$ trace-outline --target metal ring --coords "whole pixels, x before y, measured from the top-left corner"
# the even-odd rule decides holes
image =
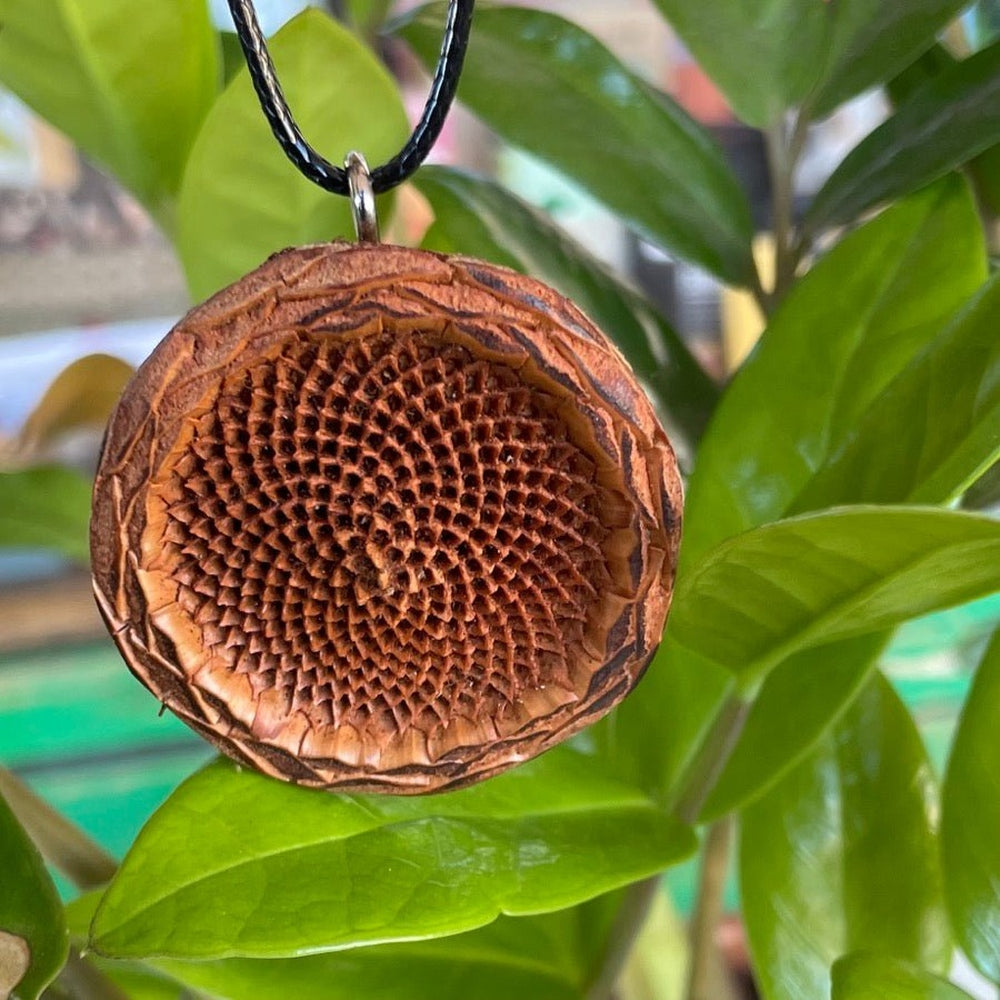
[[[364,243],[379,243],[379,231],[374,193],[369,167],[363,155],[356,151],[350,151],[345,160],[345,169],[348,179],[349,193],[355,230],[358,241]]]

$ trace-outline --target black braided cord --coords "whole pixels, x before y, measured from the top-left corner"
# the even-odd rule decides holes
[[[235,26],[262,109],[281,148],[303,175],[326,190],[342,195],[349,195],[348,177],[344,169],[333,164],[315,151],[302,134],[287,104],[251,0],[228,0]],[[388,191],[409,178],[427,157],[439,136],[456,92],[468,44],[475,0],[450,0],[440,55],[429,95],[420,119],[405,146],[393,159],[371,171],[371,182],[375,194]]]

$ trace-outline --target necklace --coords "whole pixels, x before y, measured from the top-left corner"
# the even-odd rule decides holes
[[[350,197],[358,240],[286,249],[182,318],[136,373],[111,417],[95,485],[91,538],[95,593],[107,625],[131,671],[171,710],[228,755],[273,776],[302,784],[359,791],[414,793],[457,787],[490,776],[546,750],[609,711],[637,684],[659,641],[670,601],[680,531],[681,485],[673,451],[644,393],[612,343],[568,300],[532,279],[482,261],[379,244],[374,195],[404,181],[430,152],[454,95],[471,28],[473,0],[452,0],[438,69],[423,116],[400,154],[372,172],[358,152],[336,168],[308,146],[287,108],[250,0],[229,0],[255,86],[273,131],[292,162],[318,185]]]

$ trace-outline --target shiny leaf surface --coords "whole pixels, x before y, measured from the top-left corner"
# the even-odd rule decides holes
[[[472,997],[481,1000],[577,1000],[583,994],[598,942],[595,923],[603,933],[613,912],[602,899],[579,907],[537,917],[499,918],[486,927],[456,936],[417,942],[377,946],[293,959],[237,959],[194,963],[160,960],[155,966],[189,988],[232,1000],[364,1000],[441,1000],[448,997]]]
[[[855,0],[849,3],[801,3],[796,0],[716,0],[711,4],[694,0],[654,0],[661,11],[727,97],[738,115],[748,123],[763,128],[778,122],[783,112],[807,100],[823,116],[844,100],[899,71],[933,43],[936,32],[964,6],[963,0]]]
[[[681,578],[720,540],[804,507],[799,497],[853,436],[860,416],[877,405],[886,385],[931,344],[985,277],[985,257],[978,218],[964,185],[947,181],[894,207],[835,247],[797,286],[773,320],[760,346],[728,389],[703,440],[688,491]],[[865,643],[848,642],[802,653],[775,667],[758,694],[744,733],[706,808],[711,816],[748,800],[794,763],[826,730],[872,668],[873,656],[863,653]],[[669,636],[638,691],[596,730],[628,774],[640,775],[649,788],[672,789],[726,694],[726,674],[689,650],[679,650]],[[898,447],[909,460],[912,447],[939,420],[942,428],[960,427],[974,400],[959,406],[934,398],[934,421],[917,422],[907,405],[892,410],[891,430],[873,423],[862,441],[874,467],[898,477],[864,475],[860,480],[832,479],[828,496],[813,488],[815,507],[858,500],[866,482],[868,499],[884,502],[906,498],[914,474],[895,453]],[[943,491],[950,496],[979,460],[971,449],[956,449],[961,475]],[[812,682],[810,668],[816,667],[828,688]],[[975,380],[981,369],[978,361],[962,380]]]
[[[4,801],[0,798],[0,888],[0,996],[5,996],[13,989],[16,1000],[34,1000],[61,969],[68,953],[68,939],[60,899],[40,855]]]
[[[690,566],[713,545],[727,537],[803,508],[800,495],[856,434],[857,425],[911,362],[925,351],[987,276],[980,225],[969,193],[961,182],[952,178],[897,205],[842,241],[795,287],[773,319],[760,346],[728,389],[703,442],[688,493],[682,562]],[[923,424],[946,418],[953,399],[934,399],[936,409],[917,422],[909,410],[893,413],[894,424],[871,429],[864,443],[873,465],[892,460],[892,452],[920,439]],[[901,482],[883,481],[881,494],[866,493],[864,498],[882,503],[909,499],[913,476]],[[816,507],[860,500],[848,482],[836,485],[836,496],[813,498]],[[939,496],[924,498],[940,502],[961,485],[961,477]]]
[[[635,76],[603,45],[579,27],[549,13],[512,7],[485,7],[477,11],[471,43],[458,98],[506,140],[549,162],[618,214],[623,221],[654,242],[696,262],[731,284],[746,284],[752,275],[750,210],[740,187],[709,135],[668,98]],[[438,58],[445,5],[435,3],[414,12],[396,24],[396,30],[412,46],[426,67],[434,66]]]
[[[902,500],[917,503],[949,501],[958,497],[1000,458],[1000,347],[996,334],[996,320],[1000,307],[1000,279],[994,277],[885,388],[880,396],[856,422],[854,431],[796,499],[792,510],[811,510],[823,502]]]
[[[126,0],[0,0],[0,81],[114,174],[169,225],[169,203],[177,194],[186,157],[218,88],[220,67],[217,41],[204,0],[161,0],[136,16],[134,5]]]
[[[965,0],[857,0],[851,3],[825,5],[833,16],[834,24],[830,40],[832,56],[822,74],[819,90],[810,97],[809,104],[814,118],[821,118],[833,112],[837,106],[865,90],[891,78],[933,45],[938,35],[967,4]]]
[[[942,846],[946,894],[954,932],[964,951],[981,972],[995,982],[1000,982],[1000,783],[1000,743],[997,738],[997,723],[1000,718],[1000,637],[995,637],[979,666],[973,686],[969,692],[952,749],[942,797]]]
[[[292,787],[218,761],[182,785],[144,828],[103,900],[92,927],[93,946],[105,955],[122,957],[282,957],[353,946],[448,935],[488,924],[499,914],[530,915],[564,908],[661,870],[693,850],[693,836],[635,789],[601,775],[595,761],[562,747],[509,773],[463,791],[425,797],[341,796]]]
[[[739,863],[744,915],[758,983],[766,1000],[829,996],[831,963],[846,952],[864,948],[915,961],[937,970],[947,965],[950,953],[933,821],[936,808],[932,772],[915,724],[887,681],[877,674],[837,727],[807,759],[743,813]]]
[[[886,640],[885,635],[875,634],[846,640],[793,654],[772,671],[759,698],[753,703],[740,738],[701,811],[701,820],[707,822],[738,809],[750,798],[761,793],[795,765],[819,740],[851,702],[872,672]]]
[[[866,138],[843,161],[816,196],[805,222],[813,231],[853,220],[871,208],[914,191],[973,159],[977,155],[1000,141],[1000,43],[938,72],[901,102],[893,115]]]
[[[0,546],[52,549],[85,564],[89,558],[89,530],[91,483],[78,473],[60,466],[44,466],[15,472],[0,472]]]
[[[832,1000],[970,1000],[968,994],[943,979],[928,972],[911,963],[868,952],[857,952],[839,959],[832,968]]]
[[[743,686],[751,690],[778,664],[800,650],[886,629],[920,615],[1000,590],[1000,522],[980,516],[934,508],[858,506],[784,520],[750,531],[721,545],[677,583],[669,632],[676,644],[740,676]]]
[[[331,195],[301,176],[279,148],[260,109],[244,67],[217,100],[192,151],[182,187],[179,208],[179,250],[193,297],[201,299],[259,265],[268,255],[286,247],[354,236],[348,200]],[[306,138],[331,161],[339,162],[351,148],[363,149],[373,166],[394,155],[408,134],[408,125],[396,87],[385,69],[352,33],[312,7],[285,25],[269,43],[286,98]]]
[[[660,411],[693,443],[702,434],[720,392],[700,367],[676,333],[644,298],[615,278],[596,258],[566,235],[543,214],[493,182],[441,167],[426,167],[419,172],[415,182],[434,207],[435,222],[424,241],[426,248],[471,255],[503,264],[548,283],[567,296],[616,342],[656,401]]]

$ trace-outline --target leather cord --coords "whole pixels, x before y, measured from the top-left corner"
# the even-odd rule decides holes
[[[347,172],[321,156],[303,136],[287,104],[251,0],[228,0],[235,26],[262,109],[283,151],[304,176],[326,190],[345,196],[350,194]],[[370,175],[372,188],[376,194],[390,190],[409,178],[427,157],[439,136],[456,92],[469,40],[475,0],[450,0],[440,55],[429,95],[420,119],[402,150],[388,162],[373,169]]]

